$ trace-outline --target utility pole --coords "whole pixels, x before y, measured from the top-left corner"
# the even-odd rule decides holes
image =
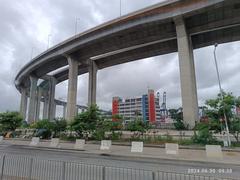
[[[228,146],[231,146],[231,142],[229,132],[228,124],[227,120],[226,115],[224,104],[224,100],[223,91],[221,86],[220,77],[219,73],[217,60],[216,55],[216,49],[218,45],[219,44],[215,43],[214,48],[214,57],[216,70],[217,74],[218,82],[220,93],[221,99],[223,104],[223,108],[224,118],[226,129],[228,142]]]

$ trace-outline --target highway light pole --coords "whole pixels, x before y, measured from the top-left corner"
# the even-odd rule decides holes
[[[53,35],[49,34],[48,35],[48,40],[47,49],[49,49],[50,39],[50,37]]]
[[[226,116],[224,104],[224,100],[223,91],[221,86],[220,77],[219,73],[217,60],[216,55],[216,49],[218,45],[219,44],[215,43],[214,48],[214,57],[216,70],[217,74],[218,82],[220,93],[221,99],[223,104],[223,108],[224,118],[226,129],[228,142],[228,146],[231,146],[231,142],[229,132],[228,124]]]
[[[121,10],[122,6],[122,1],[120,0],[119,4],[120,2],[119,6],[120,4],[120,18],[122,14]]]
[[[77,33],[78,25],[78,21],[81,19],[76,17],[75,24],[75,36]]]
[[[31,51],[30,60],[32,60],[33,56],[33,54],[34,48],[32,47]]]

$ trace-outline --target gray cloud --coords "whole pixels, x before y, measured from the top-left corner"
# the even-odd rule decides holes
[[[0,15],[0,53],[1,57],[0,66],[0,111],[13,110],[18,110],[20,96],[14,85],[14,79],[17,73],[30,59],[32,47],[34,57],[46,49],[48,34],[51,34],[50,45],[52,46],[74,35],[75,31],[75,18],[79,18],[77,30],[80,32],[115,18],[119,16],[119,0],[106,1],[104,0],[73,0],[69,1],[63,0],[29,0],[13,1],[1,0]],[[167,93],[167,103],[168,107],[176,107],[181,106],[181,97],[178,61],[177,53],[173,53],[168,55],[154,57],[116,66],[98,71],[97,97],[97,101],[100,107],[104,109],[111,109],[111,101],[113,96],[129,97],[134,96],[140,96],[146,93],[148,87],[160,92],[162,94],[165,90]],[[202,105],[207,98],[214,97],[218,91],[218,87],[216,73],[213,58],[213,46],[194,50],[199,103]],[[238,81],[240,74],[238,70],[240,67],[239,54],[240,42],[219,45],[217,52],[223,88],[227,91],[231,91],[236,95],[240,95]],[[122,15],[159,2],[159,0],[134,0],[130,1],[122,0]],[[87,104],[88,74],[79,77],[78,92],[78,104]],[[67,81],[57,85],[56,92],[56,98],[66,99],[67,95]],[[60,115],[61,107],[57,107],[58,115]]]

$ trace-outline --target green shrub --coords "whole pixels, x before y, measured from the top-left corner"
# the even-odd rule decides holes
[[[70,141],[75,141],[77,138],[75,136],[71,135],[67,135],[63,133],[61,135],[60,133],[60,138],[61,140]]]
[[[174,123],[175,129],[179,130],[183,130],[187,129],[184,124],[183,122],[184,121],[180,119],[176,119]]]
[[[100,111],[98,107],[96,105],[92,105],[86,110],[88,111],[82,112],[83,113],[77,115],[70,125],[73,130],[77,133],[80,138],[88,138],[88,133],[89,134],[95,134],[93,135],[97,137],[95,138],[101,138],[98,136],[102,136],[101,133],[102,132],[95,132],[97,129],[97,124],[103,120],[100,115]],[[87,137],[85,137],[86,135]]]
[[[193,145],[194,143],[192,139],[180,139],[178,142],[179,145]]]
[[[111,134],[110,139],[113,140],[120,140],[122,135],[122,132],[115,132],[114,130]]]
[[[22,125],[22,123],[23,119],[21,115],[19,114],[21,113],[15,112],[3,112],[5,113],[0,113],[0,129],[2,132],[11,131],[16,131],[14,130]]]
[[[62,118],[58,119],[55,119],[53,123],[53,129],[54,135],[52,136],[56,137],[60,137],[60,133],[66,130],[67,128],[67,121],[65,119],[61,119]]]
[[[203,144],[216,144],[217,142],[216,138],[213,136],[213,132],[211,131],[210,130],[211,126],[209,124],[205,123],[200,123],[196,125],[196,130],[198,130],[198,132],[194,131],[194,137],[193,135],[192,140],[194,143]]]

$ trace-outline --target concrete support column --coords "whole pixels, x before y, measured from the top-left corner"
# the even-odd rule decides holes
[[[198,103],[197,96],[196,81],[195,72],[194,61],[192,45],[191,40],[188,34],[187,33],[184,21],[181,17],[175,19],[176,30],[177,36],[178,51],[179,61],[180,70],[181,90],[182,98],[183,114],[183,118],[186,125],[188,125],[189,129],[192,129],[195,125],[195,121],[199,120],[198,119]]]
[[[89,61],[89,69],[88,67],[89,73],[89,79],[88,96],[88,106],[95,104],[96,104],[96,94],[97,78],[97,66],[95,62],[96,61],[90,60]]]
[[[28,101],[27,92],[27,88],[23,88],[25,87],[21,88],[21,96],[20,109],[20,113],[23,118],[23,120],[26,120],[27,104],[27,99]]]
[[[63,105],[63,119],[66,119],[66,110],[67,106],[65,105]]]
[[[42,90],[39,86],[37,89],[37,98],[36,105],[35,116],[35,120],[39,120],[40,109],[42,94]]]
[[[54,104],[54,108],[53,106],[52,116],[53,118],[52,121],[55,117],[56,119],[56,111],[57,105],[55,101]]]
[[[36,77],[30,76],[30,84],[31,82],[30,91],[30,98],[29,105],[28,118],[28,122],[31,123],[35,122],[35,113],[36,107],[37,91],[37,85],[38,79]]]
[[[43,111],[43,119],[48,119],[48,107],[49,103],[48,96],[48,91],[44,91],[44,96],[43,94],[44,98]]]
[[[76,109],[77,93],[78,71],[78,61],[77,61],[71,57],[70,56],[66,56],[69,64],[69,71],[68,78],[69,76],[68,84],[68,88],[67,105],[67,115],[66,119],[69,121],[73,120],[76,114]]]
[[[48,103],[49,103],[48,106],[48,118],[46,118],[50,120],[50,121],[54,120],[56,111],[55,96],[55,95],[56,79],[54,77],[50,77],[49,84],[49,89],[48,98],[49,96]]]

